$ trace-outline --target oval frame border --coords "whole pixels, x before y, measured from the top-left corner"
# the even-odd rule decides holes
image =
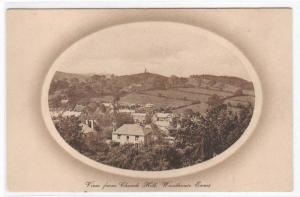
[[[173,178],[191,174],[197,172],[199,172],[214,166],[222,162],[233,154],[247,141],[254,131],[256,127],[261,114],[263,102],[263,97],[261,83],[257,74],[253,66],[241,50],[229,41],[221,36],[204,28],[197,26],[179,22],[163,21],[141,21],[139,22],[134,22],[112,25],[98,30],[87,35],[86,35],[70,45],[58,56],[52,64],[46,75],[42,88],[41,103],[42,115],[47,128],[53,138],[65,151],[78,160],[87,165],[99,170],[112,174],[135,178],[154,178],[158,179],[163,178]],[[250,122],[243,134],[236,142],[223,152],[215,157],[201,163],[186,167],[176,169],[161,171],[144,171],[128,170],[106,165],[89,158],[80,153],[69,145],[64,140],[59,134],[54,125],[50,116],[50,112],[48,102],[48,92],[50,84],[58,66],[54,66],[56,62],[64,53],[66,51],[78,42],[82,41],[93,34],[115,27],[120,26],[133,24],[134,23],[171,23],[194,28],[212,36],[214,40],[231,50],[231,52],[239,58],[253,82],[255,95],[255,102],[253,114]]]

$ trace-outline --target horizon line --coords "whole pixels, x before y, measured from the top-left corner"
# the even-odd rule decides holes
[[[144,72],[128,74],[122,75],[116,75],[112,73],[92,73],[94,72],[88,73],[81,73],[73,72],[69,72],[58,70],[54,71],[57,72],[58,72],[70,74],[87,75],[97,75],[101,76],[101,75],[103,76],[108,75],[112,75],[120,77],[121,76],[126,76],[139,74],[143,74],[147,73],[151,74],[155,74],[165,77],[169,77],[174,76],[182,78],[188,78],[192,76],[193,75],[186,76],[188,77],[174,75],[166,76],[166,75],[150,72]],[[254,83],[253,82],[242,77],[235,76],[223,75],[206,74],[193,74],[196,75],[207,75],[219,77],[234,77],[242,79],[248,82]]]

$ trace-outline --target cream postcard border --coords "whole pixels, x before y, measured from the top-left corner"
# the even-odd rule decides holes
[[[206,1],[189,0],[184,3],[181,1],[163,1],[157,2],[151,1],[151,6],[147,3],[150,1],[141,0],[138,2],[126,1],[123,3],[111,1],[103,1],[98,3],[85,1],[61,2],[56,2],[42,1],[37,3],[24,0],[18,0],[12,1],[10,0],[0,1],[0,8],[2,12],[0,12],[0,43],[3,43],[0,48],[0,60],[2,63],[0,66],[2,72],[1,91],[0,101],[2,109],[6,109],[5,74],[6,70],[5,65],[5,21],[5,10],[11,8],[109,8],[107,7],[115,8],[122,7],[139,8],[146,7],[153,8],[157,7],[162,8],[179,8],[183,7],[196,8],[254,8],[258,7],[269,8],[276,8],[289,7],[293,9],[293,34],[294,32],[293,41],[294,45],[293,50],[293,56],[294,96],[294,109],[300,109],[300,103],[295,102],[300,100],[300,80],[299,76],[300,72],[300,67],[295,65],[300,65],[300,55],[296,55],[300,53],[300,4],[295,0],[278,1],[270,0],[246,0],[242,1],[236,0],[229,1],[223,0],[211,3]],[[73,196],[74,193],[67,192],[59,193],[55,192],[51,193],[45,192],[11,192],[7,193],[6,188],[6,132],[6,126],[5,113],[4,110],[0,120],[1,130],[1,140],[2,144],[1,153],[0,172],[1,176],[0,183],[0,193],[4,195],[15,196],[27,195],[32,196],[50,195],[57,196]],[[250,195],[257,196],[300,196],[300,176],[294,176],[294,192],[288,192],[275,193],[271,192],[254,192]],[[300,132],[294,132],[294,175],[300,174],[300,156],[299,152],[300,148]],[[294,131],[300,131],[300,110],[294,110]],[[201,195],[206,196],[222,196],[228,194],[227,192],[201,192]],[[158,195],[163,196],[170,196],[170,193],[159,192],[155,194],[147,193],[143,193],[143,195],[148,196]],[[77,193],[74,195],[88,196],[95,196],[100,194]],[[110,193],[111,196],[119,196],[128,195],[127,193]],[[249,196],[242,192],[234,192],[233,194],[237,196]],[[186,192],[180,194],[189,196],[194,195]],[[137,193],[130,195],[137,196],[141,195]]]

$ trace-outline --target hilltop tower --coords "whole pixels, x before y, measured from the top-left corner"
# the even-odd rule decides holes
[[[147,73],[147,71],[148,73],[147,68],[145,68],[144,73]]]

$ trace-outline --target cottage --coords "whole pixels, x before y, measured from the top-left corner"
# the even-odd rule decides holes
[[[112,141],[119,142],[120,144],[131,143],[136,144],[137,147],[139,145],[137,144],[145,143],[149,143],[151,137],[152,129],[150,125],[143,127],[137,124],[125,124],[123,125],[112,133]]]
[[[154,115],[152,119],[153,122],[160,121],[166,121],[171,122],[172,120],[172,114],[170,113],[158,113],[154,114]]]

